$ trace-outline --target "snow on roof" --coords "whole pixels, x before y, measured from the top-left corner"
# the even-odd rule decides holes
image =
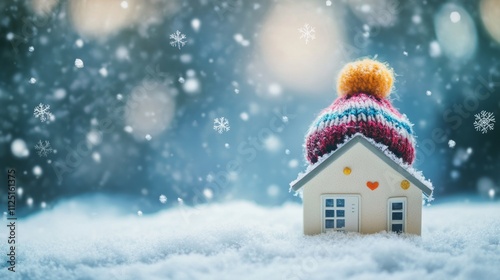
[[[377,142],[370,138],[366,137],[359,133],[357,133],[350,137],[346,137],[345,141],[341,144],[333,151],[320,157],[316,163],[309,165],[305,171],[301,173],[299,173],[297,179],[291,182],[289,191],[295,191],[300,196],[302,186],[325,168],[329,164],[323,165],[324,161],[332,162],[339,157],[351,147],[358,143],[362,144],[373,152],[393,168],[406,177],[415,185],[423,191],[428,201],[433,201],[432,197],[433,187],[432,183],[423,176],[422,172],[413,168],[391,152],[386,145]]]

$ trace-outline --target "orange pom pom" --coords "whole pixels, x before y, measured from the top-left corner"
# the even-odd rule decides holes
[[[358,93],[363,93],[370,94],[379,98],[384,98],[390,95],[394,78],[393,70],[383,63],[370,59],[365,59],[355,62],[349,63],[339,72],[337,89],[340,96],[349,96]]]

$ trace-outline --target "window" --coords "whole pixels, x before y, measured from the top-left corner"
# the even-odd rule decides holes
[[[344,228],[345,226],[345,219],[337,219],[337,228]]]
[[[401,233],[405,232],[405,228],[406,204],[406,197],[399,197],[397,198],[389,198],[388,203],[388,231],[392,231],[394,232]]]
[[[402,217],[402,212],[393,212],[392,215],[392,220],[400,220],[404,219]]]
[[[325,210],[325,217],[333,217],[331,218],[335,217],[334,212],[335,214],[335,210]]]
[[[325,229],[338,229],[342,230],[345,226],[345,219],[343,218],[345,215],[345,199],[341,198],[326,198],[325,200],[324,209]]]
[[[392,205],[392,210],[402,210],[403,208],[403,203],[401,202],[393,202]]]
[[[334,220],[326,220],[325,223],[325,227],[329,229],[333,229],[334,227]]]
[[[337,199],[336,202],[337,200],[337,205],[335,206],[340,207],[344,207],[345,205],[345,199]]]
[[[334,230],[335,231],[352,231],[359,232],[359,200],[361,198],[357,195],[321,195],[322,203],[323,232]]]
[[[334,199],[326,199],[325,202],[326,200],[326,205],[324,206],[329,207],[333,207],[334,205]]]
[[[394,232],[401,233],[403,230],[402,224],[392,224],[392,226],[391,230]]]

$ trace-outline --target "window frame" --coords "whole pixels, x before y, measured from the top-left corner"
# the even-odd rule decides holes
[[[346,217],[347,208],[347,204],[346,200],[351,197],[356,197],[358,202],[357,201],[358,210],[357,208],[358,213],[357,217],[358,223],[357,222],[358,231],[356,232],[361,232],[361,196],[353,194],[324,194],[320,196],[321,208],[321,220],[322,232],[324,233],[332,231],[344,232],[347,224]],[[326,228],[326,220],[333,220],[334,226],[333,228]],[[326,210],[334,210],[334,217],[326,217]],[[344,221],[344,228],[336,228],[339,219]],[[333,206],[326,206],[326,199],[333,199]],[[337,199],[344,199],[343,206],[337,206]],[[343,217],[338,217],[338,211],[343,211]]]
[[[405,197],[393,197],[388,199],[387,206],[387,232],[395,232],[393,231],[392,230],[392,226],[395,225],[402,225],[402,231],[395,233],[405,233],[407,228],[406,222],[407,220],[407,198]],[[392,208],[392,204],[394,203],[402,203],[402,209],[394,210]],[[393,213],[401,213],[402,215],[402,219],[400,220],[396,220],[392,219],[393,215]]]

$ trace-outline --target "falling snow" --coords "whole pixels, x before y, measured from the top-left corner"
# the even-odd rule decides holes
[[[11,144],[11,151],[15,157],[24,158],[24,157],[28,157],[30,153],[26,145],[26,142],[22,139],[15,139]]]
[[[170,45],[174,47],[178,47],[179,50],[185,45],[187,41],[185,41],[186,37],[186,35],[181,33],[178,29],[177,31],[169,36],[170,40],[171,38]]]
[[[82,39],[78,39],[75,41],[75,45],[79,48],[82,48],[84,44],[83,40]]]
[[[450,148],[454,148],[456,144],[456,142],[455,141],[450,139],[448,142],[448,145]]]
[[[225,117],[221,117],[219,118],[215,118],[214,120],[214,124],[213,129],[219,133],[220,134],[221,134],[230,130],[229,122]]]
[[[304,24],[304,26],[298,29],[299,33],[301,34],[300,39],[302,39],[304,40],[307,45],[309,43],[307,42],[314,40],[315,38],[315,28],[310,26],[309,24]]]
[[[32,171],[34,175],[38,177],[42,175],[43,171],[41,167],[37,165],[33,167]]]
[[[99,72],[102,77],[106,77],[108,74],[108,72],[106,68],[104,67],[103,67],[99,69]]]
[[[492,112],[487,112],[483,110],[479,113],[474,115],[475,116],[475,120],[473,124],[476,131],[480,131],[483,135],[489,131],[494,129],[495,118]]]
[[[48,154],[53,153],[53,150],[49,141],[43,141],[43,143],[40,139],[36,145],[35,144],[35,149],[40,157],[47,157]]]
[[[52,114],[50,111],[50,105],[48,105],[40,103],[39,105],[34,108],[34,114],[35,118],[39,118],[41,122],[48,122],[52,116]]]
[[[84,64],[82,60],[80,59],[75,59],[74,66],[75,64],[75,67],[79,68],[83,68],[84,66]]]

